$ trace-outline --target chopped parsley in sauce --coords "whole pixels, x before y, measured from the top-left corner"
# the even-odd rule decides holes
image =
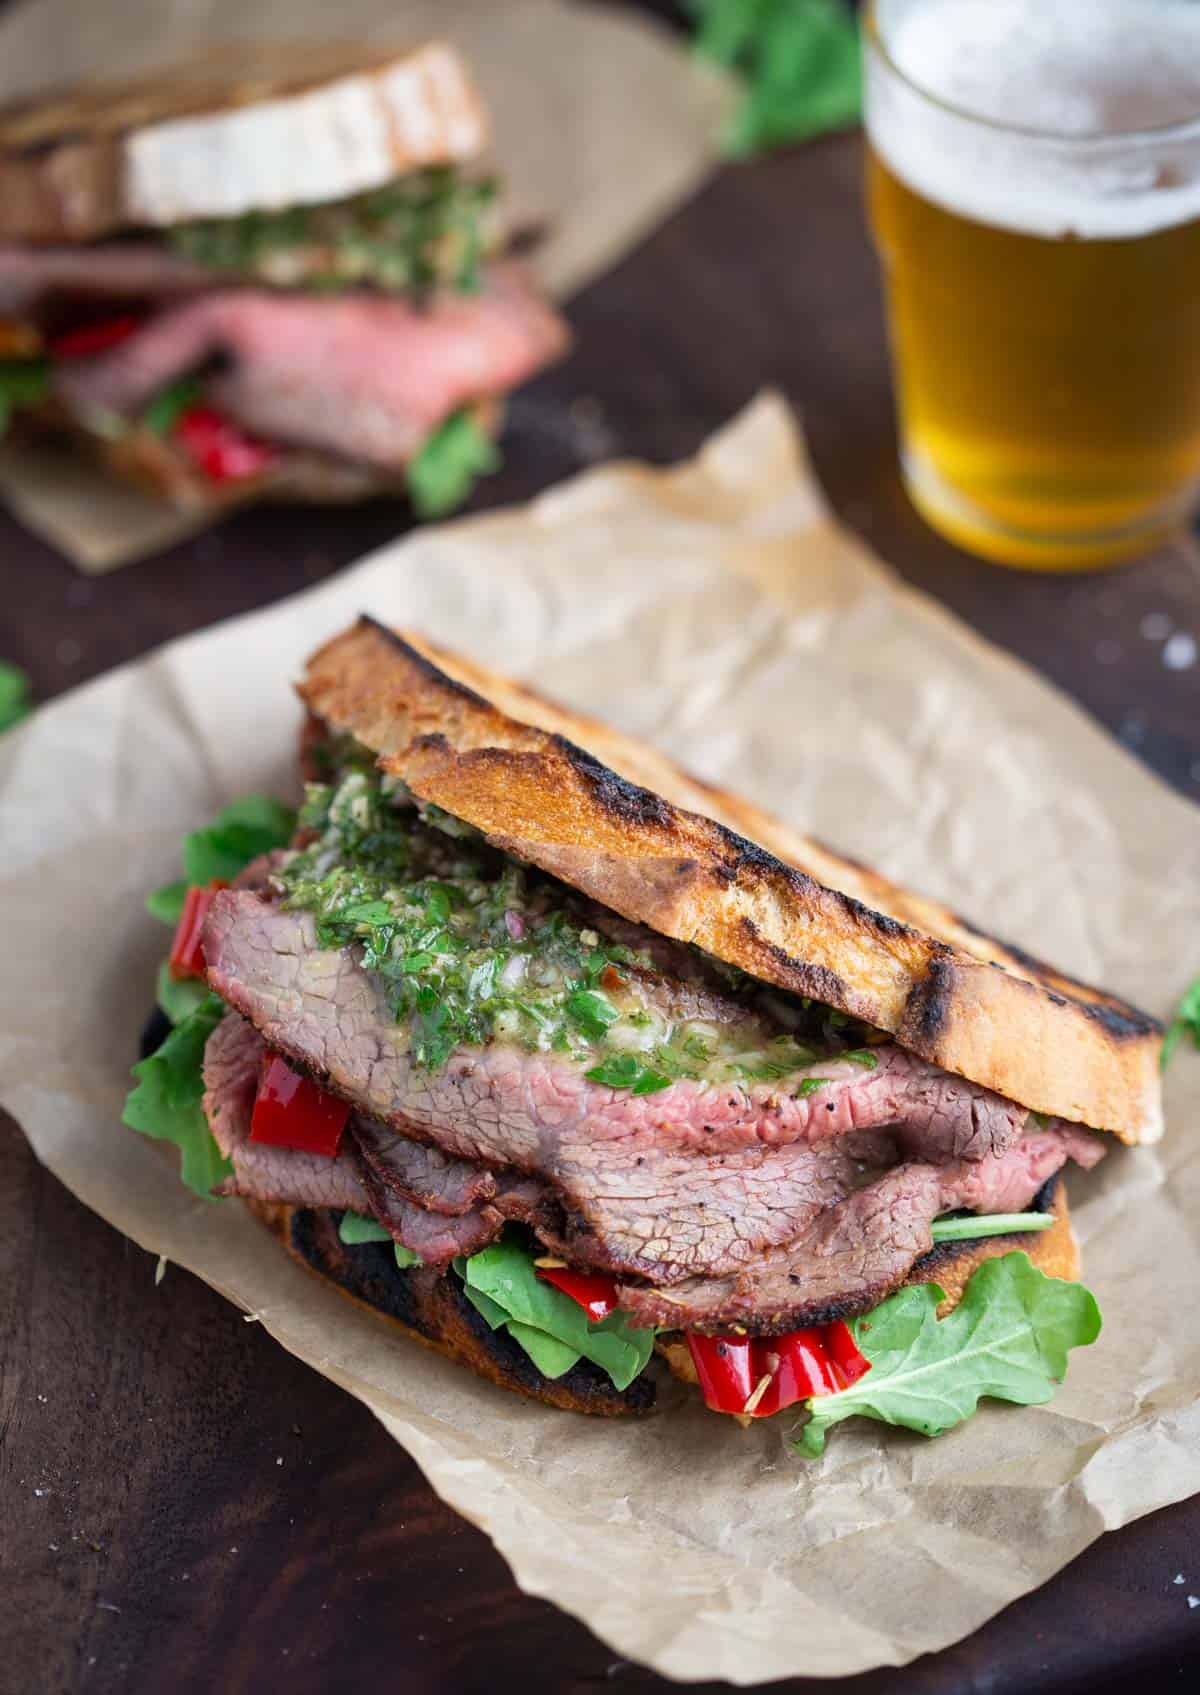
[[[300,822],[314,838],[273,875],[286,907],[312,911],[324,947],[358,946],[362,964],[385,984],[396,1023],[409,1027],[413,1057],[423,1068],[438,1069],[458,1046],[502,1042],[564,1056],[582,1065],[589,1079],[639,1095],[656,1092],[683,1078],[715,1084],[779,1082],[782,1092],[812,1093],[796,1072],[839,1055],[870,1065],[875,1059],[861,1044],[872,1032],[843,1015],[772,989],[696,951],[617,917],[559,882],[489,846],[474,829],[431,805],[415,802],[406,787],[339,749],[344,761],[337,782],[310,785]]]

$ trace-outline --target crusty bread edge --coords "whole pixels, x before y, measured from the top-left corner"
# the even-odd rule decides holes
[[[803,865],[834,866],[838,857],[731,796],[703,787],[639,742],[564,710],[410,632],[391,631],[366,616],[321,647],[310,659],[298,691],[310,710],[333,730],[355,735],[419,796],[482,830],[494,843],[562,879],[628,918],[690,943],[778,987],[811,997],[887,1031],[919,1056],[1041,1113],[1113,1132],[1128,1143],[1155,1141],[1162,1134],[1159,1025],[1138,1010],[995,942],[983,958],[819,882]],[[919,909],[957,938],[968,932],[961,920],[925,900]],[[677,800],[697,801],[757,832],[752,838]],[[901,909],[913,903],[904,891],[873,877]],[[863,882],[862,868],[842,860],[848,877]],[[654,789],[629,777],[650,771]]]
[[[156,226],[343,199],[374,188],[421,167],[464,162],[483,154],[490,141],[489,119],[474,80],[453,45],[436,39],[407,50],[361,50],[361,63],[344,62],[324,75],[282,81],[262,72],[251,48],[215,56],[208,81],[202,64],[173,79],[171,67],[123,86],[93,82],[57,90],[0,114],[6,152],[0,153],[0,241],[80,241],[96,239],[131,226]]]

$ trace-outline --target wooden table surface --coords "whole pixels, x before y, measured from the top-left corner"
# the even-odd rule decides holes
[[[549,1604],[520,1595],[488,1541],[436,1500],[414,1465],[362,1408],[295,1361],[203,1284],[173,1268],[156,1289],[153,1261],[81,1206],[37,1165],[13,1124],[0,1122],[0,1691],[192,1695],[397,1689],[451,1695],[501,1688],[646,1691],[667,1685],[624,1661]],[[477,509],[523,498],[585,463],[617,453],[665,463],[690,452],[763,384],[777,384],[804,415],[817,469],[836,509],[910,580],[1053,679],[1175,786],[1200,798],[1200,668],[1173,634],[1200,636],[1200,566],[1190,540],[1124,572],[1060,579],[1012,574],[974,562],[934,537],[913,514],[898,484],[879,293],[860,208],[860,141],[844,136],[725,172],[623,264],[570,305],[576,351],[513,405],[505,471],[476,495]],[[165,555],[97,580],[84,577],[0,514],[0,655],[27,666],[42,700],[175,635],[267,602],[330,574],[408,525],[404,506],[380,503],[345,513],[257,509]],[[911,1666],[834,1684],[795,1683],[777,1688],[897,1695],[1170,1688],[1200,1664],[1200,1607],[1200,1501],[1165,1510],[1098,1542],[1067,1570],[954,1649]]]

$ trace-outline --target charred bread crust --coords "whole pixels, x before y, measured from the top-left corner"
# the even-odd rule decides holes
[[[299,691],[309,710],[336,732],[354,734],[418,795],[482,830],[496,845],[541,867],[627,917],[689,943],[784,989],[819,1000],[890,1032],[901,1045],[936,1064],[1039,1112],[1112,1132],[1131,1144],[1161,1136],[1160,1025],[1138,1010],[988,936],[946,908],[897,886],[726,793],[696,781],[652,749],[418,637],[363,618],[312,655]]]
[[[945,1317],[960,1301],[971,1276],[985,1260],[1018,1251],[1026,1253],[1033,1264],[1046,1275],[1072,1281],[1079,1277],[1081,1266],[1079,1246],[1071,1225],[1066,1189],[1061,1172],[1048,1180],[1028,1210],[1054,1213],[1056,1222],[1047,1229],[940,1243],[914,1265],[905,1285],[935,1283],[944,1291],[945,1299],[938,1304],[937,1317]],[[655,1350],[676,1377],[694,1385],[699,1381],[686,1343],[678,1331],[659,1335]]]
[[[488,119],[476,87],[453,46],[435,41],[408,50],[353,42],[244,41],[211,50],[133,80],[81,82],[0,108],[0,241],[74,242],[95,239],[132,225],[158,225],[311,201],[314,177],[321,183],[320,200],[334,201],[375,187],[413,169],[477,157],[489,143]],[[311,167],[313,138],[326,142],[318,176]]]
[[[338,1215],[326,1209],[309,1209],[247,1200],[243,1203],[281,1239],[293,1259],[412,1338],[499,1386],[557,1409],[610,1417],[644,1414],[653,1408],[656,1393],[652,1379],[642,1375],[623,1392],[617,1391],[604,1372],[582,1360],[559,1379],[544,1378],[521,1348],[503,1331],[493,1331],[461,1292],[457,1278],[422,1267],[400,1270],[387,1243],[371,1243],[350,1249],[338,1238]]]

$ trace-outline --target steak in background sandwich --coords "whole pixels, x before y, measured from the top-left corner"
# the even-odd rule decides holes
[[[261,798],[237,803],[185,847],[188,883],[152,896],[151,909],[178,924],[159,999],[176,1028],[138,1070],[125,1121],[182,1145],[185,1179],[201,1192],[243,1198],[311,1269],[491,1380],[552,1405],[610,1414],[646,1411],[655,1397],[653,1354],[700,1388],[709,1407],[745,1418],[808,1409],[799,1446],[815,1454],[830,1423],[859,1412],[937,1435],[989,1395],[1027,1403],[1049,1399],[1072,1347],[1095,1339],[1100,1315],[1079,1274],[1062,1173],[1096,1165],[1115,1136],[1131,1144],[1161,1135],[1157,1024],[1135,1009],[1053,971],[739,801],[698,783],[649,749],[428,643],[363,619],[313,655],[300,686],[307,799],[297,821]]]
[[[492,439],[504,395],[565,350],[567,330],[508,249],[496,177],[482,167],[489,127],[476,90],[453,48],[437,42],[403,53],[324,47],[246,46],[121,87],[81,87],[0,111],[0,420],[75,434],[114,470],[190,509],[212,509],[259,494],[327,500],[406,488],[423,515],[449,510],[498,459]]]

